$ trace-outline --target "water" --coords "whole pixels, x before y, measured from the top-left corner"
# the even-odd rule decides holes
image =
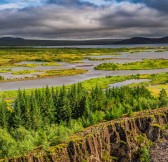
[[[10,90],[24,89],[33,88],[40,88],[46,86],[46,85],[51,86],[59,86],[63,85],[72,84],[86,80],[99,77],[112,76],[124,75],[139,74],[151,74],[155,73],[168,72],[168,69],[161,69],[157,70],[131,70],[113,71],[90,71],[84,74],[77,75],[73,76],[68,76],[51,78],[34,80],[29,80],[13,82],[0,83],[0,87],[1,91]]]
[[[142,47],[167,47],[168,45],[168,44],[138,44],[122,45],[116,45],[112,44],[114,45],[81,45],[65,46],[33,46],[33,48],[127,48]]]
[[[46,86],[46,85],[51,86],[59,86],[68,84],[72,84],[86,80],[93,78],[109,76],[125,75],[140,74],[151,74],[155,73],[168,72],[168,69],[163,69],[143,70],[128,70],[108,71],[94,70],[94,67],[102,63],[107,62],[122,63],[139,61],[146,58],[151,59],[149,58],[156,59],[161,58],[168,59],[168,52],[159,52],[151,51],[147,52],[141,52],[133,54],[127,53],[121,53],[121,55],[114,55],[94,56],[95,59],[96,58],[115,58],[112,60],[104,60],[94,61],[86,59],[83,60],[83,63],[74,64],[66,63],[58,63],[62,65],[58,66],[40,66],[37,61],[37,66],[32,68],[30,67],[20,67],[10,68],[15,71],[22,70],[42,70],[63,69],[69,69],[73,68],[80,69],[84,69],[88,70],[88,72],[84,74],[72,76],[57,77],[44,79],[32,80],[17,81],[2,83],[0,83],[0,90],[12,90],[32,88],[38,88]],[[11,78],[12,77],[24,77],[22,76],[14,76],[10,73],[3,73],[1,74],[2,75],[7,78],[7,77]],[[29,62],[24,62],[24,64],[27,63],[31,63]],[[27,77],[33,75],[35,74],[33,74],[27,76]]]
[[[151,81],[148,79],[129,79],[131,80],[127,80],[120,82],[112,84],[109,85],[109,88],[118,87],[120,87],[128,85],[135,83],[140,83],[147,82]]]
[[[97,59],[106,58],[112,58],[127,59],[159,59],[161,58],[168,59],[168,53],[167,51],[163,52],[156,52],[152,50],[151,51],[143,52],[133,53],[133,54],[126,52],[122,52],[121,55],[113,55],[115,56],[109,55],[105,55],[95,56],[91,56],[91,58],[99,58]]]

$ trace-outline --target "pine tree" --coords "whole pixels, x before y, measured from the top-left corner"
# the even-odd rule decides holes
[[[48,119],[48,123],[51,124],[55,122],[55,111],[54,100],[51,92],[50,90],[48,94],[46,94],[47,104],[48,102],[47,107],[47,109],[46,114]]]
[[[21,118],[22,115],[20,106],[20,102],[19,97],[15,102],[13,116],[13,125],[16,129],[17,128],[22,125],[22,116]]]
[[[3,100],[1,101],[0,102],[0,127],[5,128],[3,129],[7,129],[8,128],[9,120],[9,113],[10,113],[7,109],[7,105],[6,104]]]
[[[31,128],[35,130],[39,129],[42,125],[42,124],[46,124],[44,123],[42,123],[46,121],[42,121],[42,118],[40,108],[38,105],[34,95],[32,93],[31,100]]]
[[[65,86],[63,86],[60,92],[59,100],[58,105],[58,119],[59,123],[61,121],[66,121],[68,122],[71,118],[72,114],[72,110],[70,106],[70,101],[67,96],[67,92],[65,88]]]
[[[164,107],[168,106],[168,97],[165,89],[163,89],[160,91],[159,98],[159,107]]]
[[[54,122],[55,119],[53,118],[55,118],[54,114],[55,116],[54,111],[54,102],[52,97],[51,92],[47,86],[46,88],[44,88],[40,97],[40,101],[39,105],[37,102],[37,104],[40,109],[43,121],[45,125],[49,125]]]
[[[32,112],[31,111],[31,100],[29,96],[26,96],[25,107],[25,109],[22,115],[23,117],[23,126],[28,129],[30,129],[32,124],[31,119]]]
[[[85,118],[89,118],[91,114],[90,105],[89,98],[86,96],[85,95],[84,102],[84,114],[83,114]]]

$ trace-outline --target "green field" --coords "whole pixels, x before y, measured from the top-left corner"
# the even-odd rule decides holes
[[[65,76],[70,76],[74,75],[83,74],[87,72],[87,70],[80,69],[76,69],[72,68],[73,69],[63,69],[47,70],[27,70],[15,71],[11,73],[14,75],[22,75],[22,78],[6,79],[3,78],[3,76],[1,80],[0,78],[0,82],[10,82],[14,81],[27,80],[32,80],[44,78],[58,77]],[[23,76],[27,74],[33,74],[33,76],[28,76],[30,77],[25,76],[25,77]],[[39,72],[42,74],[36,74],[34,73],[38,73]]]
[[[168,73],[162,73],[158,74],[142,74],[123,76],[116,76],[100,77],[91,79],[81,82],[82,86],[84,86],[85,89],[90,90],[97,85],[98,85],[102,88],[108,88],[109,84],[111,84],[115,83],[120,82],[131,79],[149,79],[152,81],[142,83],[139,85],[145,85],[143,86],[148,87],[152,85],[154,86],[159,85],[163,85],[167,86],[168,80]],[[12,90],[10,91],[2,91],[1,90],[0,95],[7,99],[12,99],[16,98],[18,90]],[[35,89],[27,89],[26,92],[30,93]],[[70,85],[66,85],[66,86],[68,89]]]
[[[55,87],[47,87],[36,89],[19,90],[9,91],[0,91],[0,147],[0,159],[5,160],[12,157],[26,156],[31,152],[51,150],[52,147],[63,147],[63,145],[73,139],[77,140],[81,138],[76,134],[88,127],[101,122],[117,119],[125,116],[129,117],[140,111],[154,109],[168,106],[168,71],[167,73],[153,74],[144,74],[117,76],[109,76],[90,79],[77,84]],[[38,65],[36,64],[18,64],[23,61],[40,61],[43,66],[56,66],[61,61],[76,63],[81,62],[83,59],[93,55],[103,55],[105,54],[114,55],[120,52],[128,52],[134,54],[152,49],[146,48],[139,48],[131,49],[127,48],[117,49],[30,49],[24,48],[26,49],[4,49],[0,50],[0,62],[1,72],[9,72],[18,75],[32,74],[35,72],[43,72],[37,75],[36,79],[52,77],[67,76],[82,74],[88,71],[87,70],[77,69],[67,69],[41,70],[32,70],[34,69],[15,71],[15,72],[10,69],[5,70],[3,67],[13,67],[22,66],[33,67]],[[102,64],[98,66],[101,70],[129,70],[168,68],[168,61],[163,59],[157,60],[145,60],[133,63],[121,64]],[[149,81],[138,84],[133,84],[126,86],[114,88],[109,88],[109,85],[115,83],[131,79],[149,79]],[[4,82],[3,77],[1,81]],[[160,50],[166,50],[161,48]]]
[[[103,121],[106,121],[120,118],[124,115],[131,116],[136,112],[144,110],[150,110],[156,108],[168,106],[168,98],[164,89],[160,91],[160,95],[156,97],[151,94],[150,91],[143,86],[131,87],[112,88],[104,91],[101,87],[97,86],[88,91],[80,83],[67,88],[63,86],[58,89],[54,88],[49,89],[48,87],[38,90],[37,89],[28,94],[26,91],[18,91],[16,100],[15,100],[12,108],[8,107],[7,103],[3,100],[0,101],[0,126],[1,124],[0,133],[0,140],[4,147],[1,147],[0,158],[7,158],[17,156],[25,155],[31,151],[35,150],[37,147],[41,150],[46,150],[61,143],[67,143],[70,139],[69,137],[73,134],[79,132],[85,128]]]
[[[117,48],[119,49],[101,48],[94,49],[88,48],[84,49],[80,48],[62,48],[52,49],[48,49],[42,48],[44,49],[38,48],[1,48],[0,51],[0,68],[7,67],[13,67],[18,66],[17,63],[25,61],[39,61],[43,63],[47,62],[52,64],[56,62],[79,62],[83,60],[84,58],[88,58],[88,56],[107,55],[118,55],[122,52],[135,53],[142,52],[150,50],[155,50],[155,48],[144,47],[145,48],[139,47],[141,48]],[[168,49],[165,47],[161,48],[156,48],[158,50],[163,50],[161,51]],[[29,66],[35,66],[33,64]]]
[[[161,69],[168,68],[168,60],[162,59],[143,59],[145,60],[129,63],[120,64],[118,63],[103,63],[95,67],[96,70],[144,70],[157,69]]]

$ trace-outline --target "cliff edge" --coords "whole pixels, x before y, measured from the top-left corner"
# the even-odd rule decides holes
[[[144,111],[139,113],[135,113],[133,117],[125,117],[120,119],[114,120],[108,122],[104,122],[88,128],[83,131],[72,136],[70,142],[66,144],[61,144],[51,148],[46,151],[39,150],[35,150],[27,156],[5,160],[11,162],[136,162],[140,161],[141,152],[141,148],[145,146],[149,149],[155,143],[164,137],[164,133],[167,129],[168,119],[168,108],[162,108],[149,111]],[[155,149],[157,145],[150,151],[155,154]]]

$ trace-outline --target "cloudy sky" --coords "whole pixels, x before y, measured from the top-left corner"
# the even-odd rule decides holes
[[[25,38],[42,39],[86,39],[109,38],[127,38],[136,36],[157,37],[168,36],[168,0],[0,0],[0,37],[7,36],[21,37]]]

